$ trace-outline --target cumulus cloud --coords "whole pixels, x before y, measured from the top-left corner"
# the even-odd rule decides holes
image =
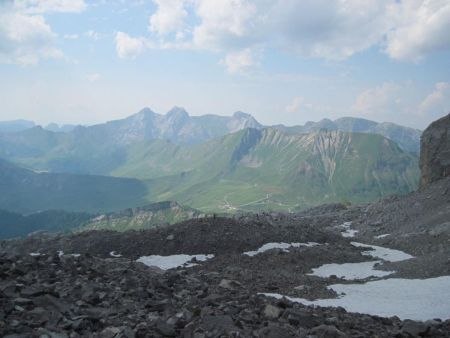
[[[54,40],[56,36],[46,22],[43,16],[39,15],[26,15],[10,8],[11,7],[0,6],[3,11],[0,15],[0,63],[6,63],[24,65],[30,65],[38,63],[40,59],[59,58],[64,55],[58,48],[54,47]]]
[[[231,51],[259,48],[279,48],[306,56],[336,60],[341,60],[372,47],[377,46],[392,58],[402,60],[417,60],[436,51],[450,49],[450,2],[443,0],[410,0],[406,1],[388,0],[298,0],[214,0],[153,0],[157,7],[157,11],[150,16],[150,31],[161,37],[175,32],[173,44],[160,44],[159,47],[177,47],[176,38],[185,37],[184,32],[189,32],[190,44],[183,40],[183,47],[210,49],[227,52]]]
[[[87,7],[84,0],[21,0],[7,1],[0,1],[0,63],[4,63],[24,65],[31,65],[36,64],[41,60],[46,59],[59,58],[63,57],[63,52],[55,46],[55,40],[57,36],[46,21],[43,14],[54,12],[66,13],[73,12],[78,13],[84,11]],[[70,39],[74,39],[76,35],[67,35],[63,38]]]
[[[397,23],[392,30],[387,34],[387,44],[386,51],[393,59],[418,61],[434,51],[445,50],[450,49],[450,8],[450,2],[445,0],[410,0],[399,3],[399,10],[393,13],[393,21]]]
[[[389,21],[386,16],[390,2],[385,0],[353,0],[343,1],[311,0],[299,1],[289,0],[284,2],[278,0],[271,11],[275,14],[270,16],[271,29],[276,32],[273,38],[276,45],[303,55],[334,60],[347,58],[370,47],[379,42],[385,32],[389,27]]]
[[[196,2],[195,12],[201,22],[193,28],[193,41],[195,45],[204,48],[218,48],[216,49],[245,47],[259,40],[253,35],[260,35],[259,31],[262,27],[259,23],[258,8],[256,4],[246,0],[218,0],[214,1],[202,0]]]
[[[333,59],[343,59],[370,47],[380,41],[390,27],[389,8],[392,4],[392,0],[341,0],[332,2],[325,0],[305,0],[301,1],[291,0],[264,1],[240,0],[217,0],[213,1],[205,0],[184,0],[185,6],[192,4],[194,14],[197,18],[196,24],[187,29],[192,32],[192,42],[195,47],[220,50],[252,48],[256,45],[265,45],[290,50],[303,55]],[[179,10],[175,11],[171,5],[162,5],[161,0],[155,0],[158,6],[156,13],[151,16],[150,21],[159,17],[160,13],[173,13],[173,22],[170,27],[176,26],[179,30],[183,17],[180,13],[186,14],[182,4],[183,0],[172,1],[176,2]],[[164,22],[172,22],[164,15]],[[160,31],[154,26],[153,31]]]
[[[139,38],[134,38],[123,32],[117,32],[115,38],[116,46],[116,50],[119,57],[123,59],[133,59],[143,52],[145,45],[144,41]]]
[[[242,50],[228,53],[222,61],[221,59],[221,63],[226,66],[228,71],[233,74],[245,74],[251,71],[258,63],[255,58],[251,49],[247,48]]]
[[[187,17],[187,12],[185,8],[185,4],[183,0],[153,0],[157,8],[156,12],[150,16],[149,21],[149,28],[151,31],[156,33],[160,36],[164,36],[171,33],[175,33],[178,34],[178,39],[182,33],[185,18]]]
[[[450,112],[450,83],[446,82],[440,82],[435,84],[434,91],[427,96],[425,98],[420,104],[419,108],[419,112],[423,115],[430,115],[435,117],[439,117],[443,114]]]

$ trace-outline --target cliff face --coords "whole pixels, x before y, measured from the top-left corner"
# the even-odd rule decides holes
[[[420,187],[422,188],[433,182],[445,177],[450,176],[450,113],[448,115],[432,123],[423,133],[421,140],[420,166],[421,176]]]

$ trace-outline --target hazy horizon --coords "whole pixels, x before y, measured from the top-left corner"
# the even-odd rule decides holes
[[[164,116],[171,111],[159,112],[154,110],[149,107],[144,107],[137,112],[130,114],[124,116],[109,120],[99,121],[95,123],[85,123],[82,121],[71,123],[59,123],[56,121],[51,121],[47,123],[39,123],[38,121],[29,119],[21,118],[20,117],[12,120],[0,120],[0,122],[11,122],[22,121],[33,122],[37,126],[45,127],[51,124],[56,124],[60,127],[67,125],[76,125],[88,127],[94,125],[101,124],[113,121],[120,120],[127,118],[138,113],[142,110],[148,108],[154,113]],[[213,114],[215,113],[207,114],[197,115],[190,112],[183,107],[175,106],[172,108],[180,108],[185,109],[189,116],[193,117],[197,117],[207,115],[215,115],[224,117],[228,117],[232,116],[235,112],[241,112],[246,113],[254,117],[259,122],[265,126],[269,127],[282,124],[288,127],[293,126],[302,126],[308,123],[316,123],[322,120],[327,119],[334,121],[341,118],[355,118],[364,119],[375,122],[380,123],[393,123],[395,122],[387,121],[378,121],[371,119],[355,116],[344,115],[331,119],[327,117],[324,117],[319,120],[309,120],[303,123],[295,124],[286,124],[280,123],[270,124],[265,124],[258,120],[253,114],[240,110],[233,112],[229,114]],[[398,125],[421,130],[420,128],[409,127],[407,124],[403,124],[395,123]]]

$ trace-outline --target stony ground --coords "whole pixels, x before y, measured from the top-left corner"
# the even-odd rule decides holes
[[[188,221],[169,227],[119,233],[104,231],[78,233],[70,236],[38,234],[23,240],[0,241],[0,336],[21,337],[71,337],[88,336],[111,337],[397,337],[450,337],[450,320],[419,322],[351,313],[339,308],[307,307],[284,299],[278,301],[258,294],[262,292],[272,292],[311,299],[337,296],[326,287],[331,284],[349,282],[334,277],[320,278],[308,275],[312,269],[327,263],[364,262],[372,259],[361,254],[362,249],[350,245],[351,240],[400,249],[417,257],[408,261],[384,264],[383,268],[397,271],[396,276],[408,278],[424,278],[450,275],[450,180],[444,179],[403,198],[389,198],[367,206],[326,205],[297,214],[276,214],[243,215],[232,218],[213,218]],[[139,256],[182,254],[214,254],[215,258],[191,268],[180,268],[166,271],[148,267],[135,261]],[[269,242],[318,242],[320,246],[292,248],[287,252],[275,249],[253,257],[242,255],[245,251],[254,250]],[[337,225],[350,221],[359,232],[355,238],[343,238]],[[122,258],[111,258],[110,251],[122,254]],[[59,258],[59,249],[66,253]],[[29,256],[36,251],[40,256]]]
[[[307,307],[284,300],[278,301],[259,295],[238,281],[227,279],[227,273],[175,270],[164,273],[126,259],[103,259],[84,254],[78,257],[51,255],[33,257],[26,255],[21,257],[4,255],[0,258],[1,289],[0,335],[7,337],[76,337],[84,336],[101,337],[295,337],[386,337],[390,336],[403,337],[413,336],[446,337],[450,331],[450,321],[433,320],[424,323],[350,313],[338,308],[317,308]]]

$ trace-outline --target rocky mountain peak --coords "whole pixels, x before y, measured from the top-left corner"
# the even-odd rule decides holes
[[[175,124],[171,126],[174,127],[174,125],[180,125],[180,126],[188,121],[190,117],[186,110],[184,108],[174,106],[171,110],[166,113],[165,118],[166,122],[170,124]]]
[[[169,118],[188,118],[189,116],[188,112],[182,107],[180,107],[174,106],[173,108],[166,113],[166,117]]]
[[[450,177],[450,114],[449,114],[433,122],[423,133],[421,139],[420,165],[421,173],[421,178],[420,185],[422,188],[433,182],[446,177]]]
[[[263,127],[252,115],[245,113],[241,111],[238,111],[233,114],[232,119],[228,122],[228,127],[231,132],[233,132],[247,128],[261,129]]]
[[[135,114],[130,116],[131,118],[140,119],[138,120],[143,120],[150,117],[155,115],[155,114],[150,108],[146,107],[142,109],[137,113]]]
[[[253,117],[249,114],[245,113],[241,111],[238,111],[233,114],[234,119],[235,118],[239,118],[244,119],[252,118]]]

